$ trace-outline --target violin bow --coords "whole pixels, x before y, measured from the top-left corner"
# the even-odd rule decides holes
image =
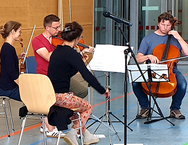
[[[69,0],[69,6],[70,18],[70,22],[72,22],[72,11],[71,4],[71,0]]]
[[[167,60],[161,61],[158,63],[164,63],[169,61],[176,60],[183,59],[188,57],[188,55],[186,56],[175,58],[169,59]]]
[[[36,25],[34,25],[30,39],[26,50],[24,58],[22,62],[22,64],[24,64],[26,59],[26,55],[27,56],[30,45],[32,39],[35,29]]]

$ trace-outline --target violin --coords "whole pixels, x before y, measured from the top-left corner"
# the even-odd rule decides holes
[[[27,48],[25,51],[25,46],[24,48],[22,41],[23,41],[22,37],[19,41],[19,44],[20,42],[22,49],[23,47],[23,52],[25,53],[24,57],[21,56],[20,72],[21,73],[25,73],[26,67],[26,62],[25,64],[26,60],[26,59],[28,52],[31,42],[33,36],[36,26],[37,25],[34,25],[30,38],[29,42],[27,46]]]
[[[20,73],[25,73],[26,68],[26,64],[24,62],[24,58],[21,58],[20,61]],[[23,41],[22,37],[19,41],[20,44],[23,49],[23,52],[25,52],[25,48],[22,42]]]
[[[53,36],[52,39],[52,44],[56,49],[57,45],[62,45],[64,41],[61,37],[60,32],[57,36]],[[78,52],[81,52],[84,48],[88,48],[90,47],[84,44],[84,39],[82,39],[84,38],[80,39],[77,45],[78,46],[75,46]],[[87,58],[86,62],[85,60],[85,65],[88,65],[91,60],[93,56],[94,55],[90,52],[85,52],[87,53],[82,54],[83,58]]]
[[[76,48],[81,51],[85,48],[90,48],[88,46],[84,47],[85,42],[83,38],[82,37],[79,41],[78,46],[77,44]]]
[[[172,59],[172,60],[171,61],[167,61],[164,63],[162,64],[167,64],[169,72],[169,82],[149,82],[148,84],[150,87],[151,91],[154,96],[161,97],[168,97],[172,96],[176,93],[177,89],[177,85],[176,74],[174,73],[173,72],[174,67],[177,65],[178,61],[177,59],[173,59],[174,58],[176,58],[180,57],[180,53],[179,49],[175,46],[170,44],[171,34],[170,36],[169,34],[168,39],[166,44],[161,44],[155,47],[153,51],[153,55],[157,57],[160,61],[163,60],[167,60]],[[146,84],[147,83],[142,83],[143,90],[146,94],[150,95],[150,92]],[[177,21],[176,19],[175,23]]]
[[[59,33],[59,34],[55,36],[52,37],[52,44],[56,49],[57,45],[62,45],[64,41],[61,37],[60,32]],[[89,46],[85,45],[84,42],[83,38],[81,39],[80,40],[78,44],[77,45],[79,46],[75,46],[80,50],[78,51],[81,51],[85,48],[89,48]]]

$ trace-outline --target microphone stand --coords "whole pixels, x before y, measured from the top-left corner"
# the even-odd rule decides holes
[[[126,49],[124,50],[125,60],[125,71],[124,86],[124,125],[125,123],[124,128],[124,145],[128,144],[127,143],[127,56],[129,52],[131,52],[131,56],[135,57],[134,56],[133,52],[130,46],[124,33],[123,32],[122,27],[121,29],[121,24],[117,22],[116,23],[118,27],[118,28],[123,36],[123,38],[126,44],[127,47],[128,45],[128,49]]]

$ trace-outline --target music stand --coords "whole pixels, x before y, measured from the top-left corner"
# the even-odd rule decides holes
[[[151,82],[169,82],[169,75],[168,68],[167,64],[141,64],[139,65],[142,71],[142,73],[149,84],[150,90],[151,88]],[[157,107],[158,111],[158,112],[151,107],[151,95],[149,95],[149,114],[147,118],[147,121],[143,123],[147,124],[161,120],[165,119],[173,125],[174,125],[173,123],[168,120],[167,119],[167,118],[163,116],[162,112],[159,107]],[[138,70],[137,65],[128,65],[129,78],[130,82],[130,83],[137,82],[144,82],[144,80],[141,76],[141,72]],[[159,115],[162,117],[159,119],[151,120],[151,115],[152,115],[151,111],[153,111]],[[137,117],[131,121],[128,125],[129,125],[137,119],[138,119]],[[156,100],[154,100],[155,104],[157,105],[157,104]],[[156,98],[152,98],[155,99],[157,99]]]
[[[93,58],[90,63],[90,68],[87,68],[97,71],[102,71],[106,72],[106,88],[109,88],[110,90],[110,79],[109,72],[118,72],[123,73],[125,72],[125,68],[124,53],[123,53],[125,49],[129,48],[125,46],[103,45],[101,45],[97,44],[95,50],[95,52]],[[123,122],[110,112],[110,99],[106,99],[106,111],[104,115],[100,117],[101,121],[99,125],[95,131],[97,130],[103,121],[103,120],[106,115],[107,121],[109,126],[112,126],[115,132],[119,139],[120,141],[120,139],[118,135],[113,126],[110,116],[111,115],[117,119],[120,122],[124,124]],[[130,127],[129,129],[132,131],[132,130]],[[110,137],[110,132],[109,134],[109,139]],[[115,51],[115,56],[114,54]],[[130,60],[130,57],[129,58]]]
[[[92,125],[98,121],[99,122],[100,122],[105,126],[112,131],[116,132],[107,125],[101,121],[101,118],[96,117],[92,112],[91,115],[93,118],[90,119],[96,120],[88,126],[86,127],[88,128],[92,126]],[[89,84],[88,87],[88,102],[91,103],[91,95],[90,97],[91,91],[90,93],[91,88]]]
[[[141,69],[143,74],[147,81],[149,81],[150,78],[148,77],[150,76],[149,73],[151,70],[152,79],[151,77],[151,82],[168,82],[169,80],[169,75],[168,68],[167,64],[141,64],[139,65]],[[141,75],[140,71],[138,70],[137,65],[128,65],[127,70],[128,68],[129,79],[130,83],[137,82],[144,82],[144,80]],[[167,77],[162,77],[165,75]],[[151,69],[150,71],[148,70]]]

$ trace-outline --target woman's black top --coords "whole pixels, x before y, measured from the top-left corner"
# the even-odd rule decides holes
[[[50,59],[48,71],[48,75],[51,80],[56,93],[64,93],[69,92],[70,82],[70,78],[78,72],[80,72],[83,78],[95,89],[100,93],[103,94],[105,93],[105,89],[100,84],[97,80],[87,68],[84,63],[82,59],[80,54],[75,50],[69,46],[65,45],[64,46],[58,45],[57,47],[52,54]]]
[[[19,64],[18,59],[15,48],[11,45],[10,44],[5,42],[2,47],[1,50],[1,69],[0,84],[0,88],[2,88],[4,90],[11,90],[18,86],[14,81],[14,80],[18,79],[19,75]]]

